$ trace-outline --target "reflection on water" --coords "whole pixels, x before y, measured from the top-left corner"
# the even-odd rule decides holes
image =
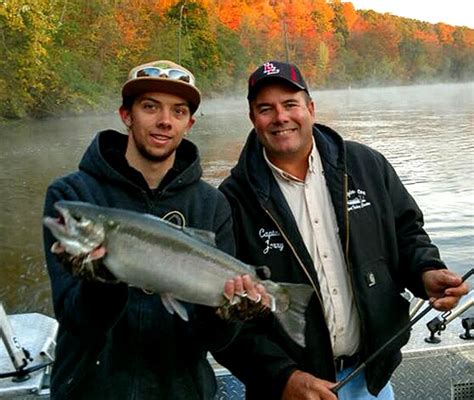
[[[463,273],[471,264],[474,253],[474,144],[472,136],[474,125],[474,84],[421,86],[397,88],[313,92],[316,103],[318,122],[331,126],[347,139],[359,141],[378,149],[391,161],[402,179],[425,213],[426,228],[434,241],[440,247],[444,259],[456,272]],[[21,123],[1,128],[0,179],[2,194],[0,201],[0,298],[9,313],[22,312],[38,312],[51,313],[50,290],[43,259],[41,237],[41,217],[45,190],[51,179],[75,169],[82,154],[97,130],[108,128],[122,129],[118,114],[99,117],[93,116]],[[205,179],[216,185],[224,178],[235,163],[251,126],[247,116],[247,106],[243,96],[235,99],[213,99],[203,103],[197,123],[189,137],[200,147]]]

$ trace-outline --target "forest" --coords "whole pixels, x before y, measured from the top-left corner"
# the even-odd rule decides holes
[[[352,3],[332,0],[83,0],[0,0],[0,119],[37,118],[96,110],[102,113],[118,107],[120,90],[130,67],[157,59],[171,59],[192,70],[205,97],[244,93],[248,75],[258,64],[271,59],[290,60],[301,68],[312,89],[340,88],[474,80],[474,29],[452,26],[442,23],[434,24],[366,10],[355,10]]]

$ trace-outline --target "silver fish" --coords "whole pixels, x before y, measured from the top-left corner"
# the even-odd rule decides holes
[[[229,302],[222,293],[225,281],[238,275],[247,274],[265,287],[272,301],[272,310],[286,332],[295,342],[304,347],[305,311],[313,291],[312,286],[301,284],[277,283],[270,280],[259,280],[255,273],[255,269],[218,249],[212,232],[177,226],[155,216],[119,209],[102,207],[80,202],[61,201],[54,204],[60,215],[59,218],[44,217],[44,223],[69,254],[76,256],[86,256],[99,246],[105,246],[107,250],[103,263],[117,279],[130,285],[160,294],[164,305],[170,313],[176,312],[184,321],[188,318],[186,310],[179,301],[215,307],[220,307]]]

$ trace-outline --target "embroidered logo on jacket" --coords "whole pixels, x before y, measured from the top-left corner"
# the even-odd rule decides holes
[[[268,254],[270,250],[274,250],[283,251],[284,247],[284,243],[282,242],[272,242],[279,239],[273,239],[275,238],[282,237],[279,231],[275,230],[271,230],[267,231],[263,228],[262,227],[259,231],[259,236],[264,242],[266,247],[264,248],[263,253],[264,254]]]
[[[347,200],[348,212],[355,210],[360,209],[371,206],[370,202],[366,200],[366,193],[365,191],[360,189],[355,189],[357,190],[350,190],[347,194],[348,202]]]

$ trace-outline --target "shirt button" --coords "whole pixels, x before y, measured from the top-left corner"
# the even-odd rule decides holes
[[[332,291],[332,292],[334,295],[338,294],[338,291],[335,287]]]
[[[328,254],[326,253],[324,253],[323,256],[323,258],[327,259],[328,258]]]
[[[318,224],[319,222],[318,218],[317,220],[316,218],[314,221],[315,224]]]

